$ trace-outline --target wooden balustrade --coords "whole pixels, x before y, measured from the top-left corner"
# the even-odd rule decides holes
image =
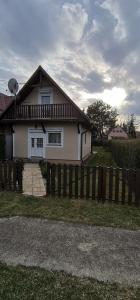
[[[55,119],[70,118],[72,119],[77,117],[79,115],[78,114],[75,108],[70,104],[48,104],[46,105],[20,105],[13,108],[7,112],[4,119],[10,120],[21,119]]]

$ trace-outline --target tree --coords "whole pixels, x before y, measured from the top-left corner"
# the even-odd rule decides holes
[[[128,117],[128,121],[123,123],[121,126],[127,134],[128,134],[129,138],[136,138],[136,131],[135,118],[134,114],[132,114]]]
[[[128,130],[128,134],[130,138],[136,138],[136,131],[135,126],[134,122],[135,124],[135,119],[134,114],[131,114],[130,119],[127,124]]]
[[[116,109],[114,109],[109,105],[105,103],[101,100],[96,100],[92,105],[88,106],[87,111],[87,115],[92,122],[95,127],[96,127],[98,131],[98,135],[100,138],[102,142],[103,139],[103,135],[105,131],[106,130],[115,127],[115,126],[117,119],[118,114]]]

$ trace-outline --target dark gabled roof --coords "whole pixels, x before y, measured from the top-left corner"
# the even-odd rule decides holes
[[[21,89],[17,95],[17,103],[21,103],[28,95],[33,89],[36,83],[37,84],[39,80],[40,82],[40,84],[43,77],[47,78],[48,81],[59,90],[68,101],[71,105],[72,104],[79,113],[84,122],[88,123],[89,127],[90,126],[90,122],[88,118],[85,114],[72,100],[63,90],[51,77],[42,67],[43,66],[39,66],[33,74]],[[5,111],[1,114],[1,119],[2,119],[9,108],[13,106],[14,102],[14,99],[8,106]]]

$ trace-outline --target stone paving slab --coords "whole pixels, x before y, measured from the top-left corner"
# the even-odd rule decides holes
[[[32,163],[34,164],[29,163],[25,163],[27,164],[24,164],[23,177],[23,194],[26,195],[41,196],[45,196],[46,194],[46,190],[43,178],[41,172],[40,167],[38,163]]]
[[[119,229],[98,227],[94,226],[73,224],[69,223],[41,219],[18,217],[11,218],[4,218],[0,219],[0,261],[10,264],[16,265],[21,264],[27,266],[37,266],[42,267],[48,270],[61,270],[80,277],[85,276],[91,277],[101,281],[117,282],[126,285],[140,285],[140,231],[134,231]]]

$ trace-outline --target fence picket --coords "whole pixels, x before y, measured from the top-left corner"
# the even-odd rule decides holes
[[[106,180],[107,172],[107,168],[103,167],[102,170],[102,201],[105,202],[106,200]]]
[[[98,201],[101,201],[102,199],[102,168],[100,165],[98,168],[98,196],[97,197]]]
[[[135,204],[137,208],[140,204],[140,170],[138,170],[140,169],[136,170],[136,181],[135,185],[136,183],[135,196]]]
[[[122,204],[125,204],[125,200],[126,190],[126,170],[124,169],[122,169]]]
[[[55,182],[56,176],[55,178],[56,172],[56,167],[53,163],[51,170],[51,193],[54,197],[55,195]]]
[[[115,202],[118,203],[119,199],[119,171],[118,167],[115,171]]]
[[[128,204],[131,205],[132,203],[132,199],[133,193],[132,195],[133,189],[133,181],[134,171],[133,170],[129,170],[128,175]]]
[[[95,200],[96,196],[96,173],[97,175],[96,171],[96,167],[93,167],[92,170],[92,199]]]
[[[5,190],[8,190],[8,186],[7,173],[7,162],[5,162],[4,165],[4,178]],[[15,189],[16,191],[16,188]]]
[[[23,164],[20,160],[20,162],[6,161],[1,161],[0,164],[0,190],[13,191],[21,191],[22,181],[22,176]]]
[[[0,164],[0,190],[4,189],[3,188],[3,184],[2,175],[2,169],[3,165],[1,161]]]
[[[58,173],[58,179],[57,177],[58,183],[58,196],[61,197],[61,166],[59,163],[58,167],[57,172],[58,170],[57,175]]]
[[[7,188],[8,188],[8,190],[11,190],[12,187],[12,184],[11,185],[12,165],[11,162],[9,162],[9,165],[7,169],[7,173],[9,174],[7,175]],[[21,171],[19,170],[19,171]],[[21,173],[19,172],[19,173]]]
[[[72,182],[72,172],[73,170],[72,165],[69,165],[69,196],[71,199],[73,194],[72,191],[72,185],[73,187]]]
[[[86,169],[86,199],[90,198],[89,197],[90,191],[90,169],[88,166]]]
[[[50,163],[47,163],[47,191],[46,191],[48,196],[49,194],[50,196],[51,191],[50,186],[50,178],[51,168]]]
[[[113,168],[111,168],[113,167],[109,168],[109,201],[112,202],[113,192]]]
[[[84,198],[84,170],[85,170],[84,166],[81,166],[80,175],[80,197],[81,199]]]
[[[63,167],[63,196],[66,197],[67,195],[67,167],[65,164]]]
[[[78,198],[78,168],[79,170],[78,166],[75,166],[75,198]]]

